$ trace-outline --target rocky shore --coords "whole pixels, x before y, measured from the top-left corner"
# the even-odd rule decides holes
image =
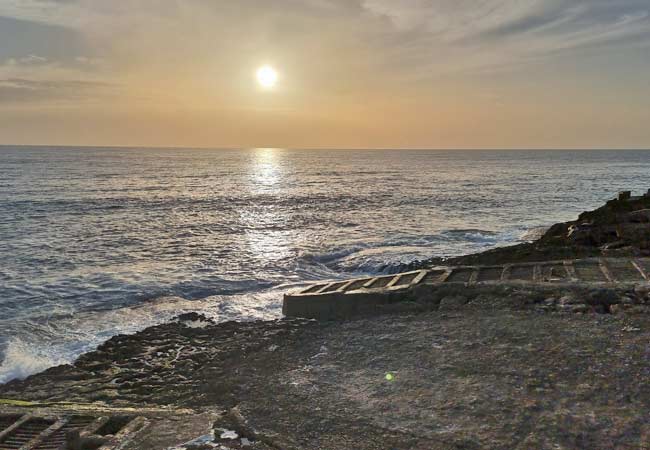
[[[650,316],[633,316],[537,312],[495,308],[487,298],[454,311],[379,317],[345,322],[322,323],[301,321],[211,324],[196,329],[185,320],[150,328],[132,336],[117,336],[71,365],[52,369],[23,381],[14,381],[0,388],[0,398],[46,401],[102,402],[111,406],[166,406],[190,408],[198,414],[213,411],[221,415],[214,427],[233,430],[255,444],[250,448],[301,449],[419,449],[642,448],[650,442],[650,386],[644,382],[650,375]],[[240,449],[241,441],[223,446]]]
[[[650,192],[640,196],[632,196],[630,192],[621,192],[616,199],[610,201],[596,210],[584,212],[575,220],[554,225],[547,230],[541,238],[531,243],[525,243],[496,249],[476,254],[444,259],[438,258],[409,265],[405,268],[420,268],[438,264],[463,265],[512,263],[583,258],[602,256],[650,256]]]
[[[211,437],[182,446],[181,432],[167,431],[164,438],[145,433],[120,448],[374,449],[650,449],[650,353],[650,296],[645,288],[622,293],[612,302],[594,301],[573,293],[532,293],[523,287],[479,292],[453,292],[437,300],[434,310],[400,309],[389,314],[344,321],[320,322],[300,319],[260,322],[216,324],[196,313],[126,336],[116,336],[72,364],[53,368],[22,381],[15,380],[0,387],[0,398],[43,403],[72,402],[120,408],[182,408],[192,413],[175,422],[178,431],[194,417],[210,417]],[[577,221],[554,226],[537,242],[455,259],[454,264],[484,264],[590,256],[648,255],[650,224],[646,217],[650,197],[630,198],[626,194],[601,209],[581,215]]]

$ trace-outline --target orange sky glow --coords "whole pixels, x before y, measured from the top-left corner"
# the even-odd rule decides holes
[[[475,1],[435,0],[394,2],[386,0],[284,0],[272,1],[143,0],[127,3],[96,0],[4,0],[0,4],[0,144],[332,148],[650,148],[650,10],[646,1],[504,0]],[[267,64],[278,73],[271,86],[263,86],[255,73]]]

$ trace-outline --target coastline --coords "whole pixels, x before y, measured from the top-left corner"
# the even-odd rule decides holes
[[[53,368],[22,381],[14,381],[0,387],[0,398],[48,403],[55,408],[57,401],[99,405],[112,408],[163,408],[172,413],[178,409],[193,411],[190,416],[215,415],[195,437],[210,433],[210,428],[234,430],[239,437],[258,443],[254,448],[309,449],[389,449],[528,448],[620,448],[621,443],[637,449],[650,438],[650,387],[641,381],[648,375],[647,341],[650,336],[650,315],[551,314],[516,309],[487,298],[459,309],[412,314],[388,315],[343,322],[322,323],[299,320],[245,323],[206,324],[203,328],[186,324],[203,321],[196,317],[154,327],[133,335],[116,337],[71,365]],[[178,443],[190,418],[180,418],[170,445]],[[144,432],[129,448],[147,448],[149,436]],[[222,442],[223,448],[241,448],[241,439]]]
[[[183,427],[195,417],[213,417],[202,425],[206,434],[222,429],[236,431],[237,439],[216,439],[223,448],[254,448],[309,449],[357,449],[590,448],[639,448],[650,443],[650,387],[641,381],[650,375],[647,343],[650,336],[650,296],[645,289],[620,292],[622,308],[616,314],[601,310],[574,310],[571,297],[546,298],[524,287],[498,292],[479,291],[467,298],[457,293],[439,299],[434,309],[394,309],[391,314],[329,322],[300,319],[216,324],[198,314],[182,315],[172,322],[148,328],[132,335],[117,336],[68,365],[55,367],[21,381],[16,379],[0,387],[0,398],[13,401],[102,405],[109,408],[159,408],[191,411],[170,426],[169,447],[186,438]],[[577,222],[555,225],[539,241],[454,259],[453,263],[503,262],[509,254],[509,262],[584,255],[639,255],[648,250],[636,236],[638,230],[648,231],[648,225],[628,227],[629,234],[618,233],[615,246],[595,240],[610,226],[638,223],[622,220],[621,211],[636,217],[650,199],[640,198],[636,209],[629,209],[629,200],[609,204],[612,216],[600,210],[583,215]],[[121,448],[166,448],[148,446],[154,436],[145,429]],[[592,222],[578,233],[568,233],[572,226]],[[217,448],[205,443],[181,448]]]

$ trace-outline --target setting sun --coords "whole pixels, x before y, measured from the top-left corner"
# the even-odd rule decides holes
[[[278,76],[277,71],[272,67],[268,65],[264,65],[257,70],[256,74],[256,78],[259,85],[264,88],[269,89],[275,86],[277,82]]]

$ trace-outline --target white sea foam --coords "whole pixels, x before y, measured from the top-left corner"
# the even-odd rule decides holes
[[[547,232],[550,227],[547,226],[543,227],[535,227],[528,229],[522,233],[519,237],[520,240],[525,241],[531,242],[536,240],[540,238]]]
[[[0,367],[0,383],[4,383],[13,379],[23,379],[30,375],[44,370],[50,367],[65,363],[67,361],[60,355],[53,354],[47,347],[37,347],[21,340],[19,338],[10,340],[6,348],[4,361]]]
[[[281,317],[281,300],[284,290],[271,290],[263,292],[243,295],[223,296],[213,296],[194,301],[176,297],[162,297],[138,306],[100,312],[79,314],[69,317],[51,321],[41,326],[28,336],[12,337],[8,342],[0,369],[0,384],[14,379],[21,379],[50,367],[71,362],[82,353],[93,349],[112,336],[119,334],[130,334],[150,326],[167,321],[178,315],[189,312],[199,312],[218,322],[233,320],[271,320]],[[205,322],[197,321],[185,325],[192,326],[203,326]]]

